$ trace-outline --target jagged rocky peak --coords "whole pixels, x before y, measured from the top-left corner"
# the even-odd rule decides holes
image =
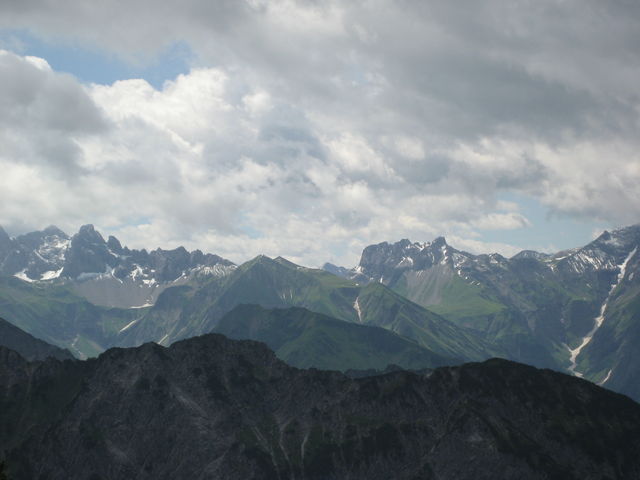
[[[383,264],[411,268],[414,262],[421,258],[430,258],[431,261],[440,261],[444,255],[446,255],[450,249],[444,237],[441,236],[428,243],[411,242],[409,239],[403,239],[393,244],[385,242],[376,245],[372,245],[365,248],[361,257],[360,266],[365,270],[367,266]]]
[[[430,243],[430,246],[434,248],[440,248],[448,245],[444,236],[439,236]]]
[[[638,224],[614,230],[611,232],[605,230],[602,234],[586,247],[596,247],[610,251],[619,251],[622,253],[630,251],[640,244],[640,224]]]
[[[29,249],[37,249],[61,242],[65,242],[69,240],[68,235],[58,228],[52,225],[43,230],[31,232],[16,237],[16,241],[21,247]]]
[[[360,282],[379,281],[386,284],[404,271],[411,270],[419,271],[428,269],[434,265],[445,265],[454,266],[455,262],[463,258],[462,254],[448,245],[444,237],[440,236],[429,243],[412,242],[408,239],[404,239],[392,244],[384,242],[366,247],[363,251],[359,265],[351,271],[350,278]]]
[[[105,240],[99,232],[95,230],[94,226],[91,224],[87,224],[80,227],[79,232],[72,238],[77,239],[81,239],[90,242],[100,244],[106,244]]]
[[[20,235],[14,239],[3,236],[0,240],[0,252],[3,258],[0,258],[1,272],[5,274],[15,275],[26,281],[40,280],[42,278],[53,278],[58,275],[64,258],[64,253],[69,243],[69,238],[65,233],[55,226],[50,226],[43,230]]]
[[[3,229],[0,233],[0,273],[16,276],[26,281],[43,281],[61,278],[75,282],[115,279],[121,283],[128,279],[137,284],[144,284],[149,287],[161,283],[171,282],[194,275],[224,275],[236,266],[233,263],[216,255],[204,254],[199,250],[188,252],[183,246],[170,250],[157,249],[149,253],[145,250],[131,250],[123,246],[115,236],[109,236],[107,242],[91,223],[82,226],[76,234],[70,237],[57,227],[50,226],[41,231],[30,232],[11,240]]]
[[[187,251],[184,247],[181,246],[171,250],[156,249],[149,254],[149,261],[150,267],[156,274],[157,281],[164,282],[168,282],[173,281],[185,275],[191,270],[196,268],[205,269],[219,264],[222,266],[231,266],[232,263],[217,256],[209,254],[205,255],[199,250],[191,252]]]
[[[107,243],[108,248],[113,252],[117,254],[121,254],[123,253],[123,249],[121,244],[119,240],[115,237],[110,235],[108,238]]]
[[[115,267],[118,262],[117,258],[114,254],[110,252],[106,242],[100,233],[96,231],[93,225],[89,224],[81,227],[78,233],[72,237],[70,246],[65,258],[64,267],[61,275],[68,278],[82,278],[83,275],[92,274],[103,273],[107,272],[108,267]]]

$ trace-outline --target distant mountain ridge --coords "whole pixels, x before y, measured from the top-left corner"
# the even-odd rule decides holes
[[[110,235],[106,241],[92,225],[85,225],[71,237],[54,226],[11,239],[0,226],[0,274],[14,276],[28,282],[65,281],[72,283],[77,293],[97,305],[114,306],[126,308],[152,305],[159,295],[167,286],[181,284],[200,276],[224,276],[235,268],[234,263],[212,254],[204,254],[199,250],[189,252],[182,247],[171,250],[133,250],[122,246],[118,239]]]

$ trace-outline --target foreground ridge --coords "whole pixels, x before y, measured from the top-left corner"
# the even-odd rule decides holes
[[[294,369],[281,362],[264,344],[251,341],[233,341],[215,333],[178,342],[167,348],[150,343],[134,349],[110,349],[95,360],[29,363],[10,350],[0,348],[0,451],[6,452],[11,478],[103,478],[222,478],[233,479],[258,478],[351,478],[562,479],[637,478],[640,473],[640,406],[624,396],[609,392],[579,378],[496,359],[454,367],[443,367],[423,375],[402,371],[354,380],[336,372]]]

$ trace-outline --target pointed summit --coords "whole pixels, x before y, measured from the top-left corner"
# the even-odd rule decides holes
[[[121,244],[119,240],[115,237],[110,235],[107,241],[107,245],[113,252],[117,253],[121,253],[123,249]]]
[[[92,224],[87,224],[80,227],[79,232],[73,238],[79,238],[86,242],[103,244],[106,243],[104,239],[100,233],[96,230]]]
[[[300,266],[281,256],[277,256],[274,260],[282,265],[289,267],[295,268],[299,268]]]
[[[255,257],[249,261],[244,264],[243,263],[243,267],[245,264],[247,267],[251,267],[254,265],[271,265],[277,263],[275,260],[270,257],[263,254],[260,254]]]
[[[446,246],[448,245],[445,238],[446,237],[440,236],[436,238],[431,242],[431,246],[435,247],[439,247]]]

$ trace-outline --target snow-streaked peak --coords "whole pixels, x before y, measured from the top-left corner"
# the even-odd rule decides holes
[[[0,258],[0,264],[4,269],[0,273],[11,275],[28,282],[47,282],[62,281],[74,283],[92,281],[116,281],[121,284],[126,281],[139,286],[153,287],[187,279],[210,276],[220,277],[228,274],[236,267],[233,263],[215,255],[205,254],[198,250],[190,252],[181,247],[173,250],[132,250],[122,246],[115,237],[109,236],[107,242],[92,224],[82,225],[78,233],[70,237],[58,228],[51,226],[43,230],[21,235],[12,239],[7,236],[3,244],[4,258]]]

